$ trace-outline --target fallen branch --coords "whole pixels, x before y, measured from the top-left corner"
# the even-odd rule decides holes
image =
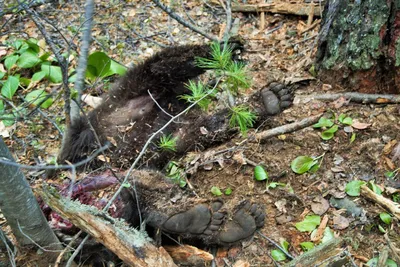
[[[400,95],[378,94],[368,94],[353,92],[344,92],[346,93],[326,94],[316,94],[300,96],[296,96],[294,101],[296,104],[301,103],[306,103],[312,100],[331,101],[338,100],[341,96],[353,102],[360,103],[365,103],[388,104],[396,104],[400,103]]]
[[[232,12],[252,12],[257,13],[264,12],[284,14],[290,14],[304,16],[309,16],[313,10],[314,16],[320,17],[321,13],[321,8],[312,4],[308,4],[304,3],[300,4],[284,3],[272,3],[274,4],[269,4],[249,5],[251,4],[243,5],[237,5],[239,4],[232,5]]]
[[[209,39],[210,40],[218,42],[219,41],[216,37],[212,36],[186,21],[181,17],[175,13],[168,7],[164,5],[158,0],[152,0],[153,4],[154,3],[171,17],[184,26],[205,37]]]
[[[386,198],[381,195],[379,195],[374,192],[365,185],[364,185],[362,186],[361,187],[361,195],[370,199],[377,203],[386,209],[391,213],[397,218],[400,219],[400,205]]]
[[[48,206],[55,211],[60,214],[63,218],[68,220],[76,226],[86,232],[113,252],[122,260],[130,266],[146,267],[153,266],[176,266],[172,259],[162,247],[158,248],[150,243],[151,239],[144,233],[128,227],[122,222],[109,216],[105,213],[93,207],[85,205],[63,198],[51,187],[45,186],[41,189],[36,190]]]
[[[319,114],[304,119],[296,122],[281,126],[271,129],[255,134],[256,141],[257,140],[263,140],[276,136],[283,134],[292,132],[309,126],[314,124],[318,122],[319,118],[324,114]]]

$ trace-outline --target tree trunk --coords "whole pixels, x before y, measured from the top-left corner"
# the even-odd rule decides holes
[[[400,93],[400,74],[399,70],[400,62],[400,42],[399,38],[400,32],[400,2],[393,0],[384,1],[376,0],[361,0],[357,1],[339,0],[328,0],[325,6],[321,24],[317,56],[317,65],[321,80],[334,85],[338,84],[345,88],[365,93]]]
[[[57,238],[49,226],[33,194],[29,185],[19,167],[9,165],[0,163],[0,208],[20,246],[29,245],[33,245],[37,244],[48,249],[63,249]],[[2,138],[0,136],[0,156],[14,162],[13,158]]]

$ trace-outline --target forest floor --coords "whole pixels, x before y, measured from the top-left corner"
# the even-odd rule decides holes
[[[271,118],[261,128],[249,131],[248,135],[326,112],[337,115],[344,114],[359,123],[351,129],[337,122],[339,129],[331,140],[324,141],[321,137],[321,130],[310,127],[268,139],[262,142],[246,142],[246,137],[240,136],[224,144],[201,153],[202,159],[210,163],[199,167],[189,180],[197,194],[204,198],[214,198],[210,191],[214,185],[223,191],[230,187],[233,194],[220,196],[226,200],[246,198],[265,205],[267,217],[265,225],[260,232],[278,243],[285,239],[290,245],[288,252],[295,257],[303,252],[300,244],[311,240],[310,232],[302,232],[295,226],[311,213],[326,218],[331,235],[345,239],[348,249],[358,267],[374,257],[387,246],[383,232],[398,227],[399,222],[393,217],[391,224],[385,224],[380,218],[380,214],[386,211],[380,206],[362,196],[350,197],[345,192],[346,185],[353,180],[372,182],[384,191],[384,197],[400,199],[399,194],[389,194],[388,188],[400,188],[399,182],[388,180],[384,174],[399,167],[400,161],[393,158],[392,152],[400,138],[400,110],[398,105],[360,104],[341,100],[326,102],[314,100],[300,101],[302,96],[340,92],[351,92],[353,88],[340,88],[334,85],[324,84],[313,76],[313,62],[317,48],[318,26],[308,29],[306,17],[277,14],[266,14],[264,31],[259,29],[260,18],[257,13],[233,13],[233,18],[240,18],[239,33],[246,42],[243,54],[253,79],[253,85],[244,95],[257,91],[273,81],[288,83],[302,82],[296,91],[294,105],[279,115]],[[205,38],[180,25],[148,1],[135,1],[117,2],[99,1],[96,5],[93,35],[93,50],[102,50],[115,60],[128,66],[149,57],[163,46],[207,42]],[[61,139],[54,126],[39,116],[32,116],[31,121],[19,122],[9,127],[0,126],[0,131],[19,162],[31,165],[54,161]],[[275,266],[270,252],[277,248],[257,233],[253,240],[240,246],[228,249],[220,248],[217,254],[217,266],[249,266]],[[222,31],[225,14],[218,1],[185,1],[177,1],[175,9],[187,20],[192,19],[200,27],[208,30],[218,36]],[[82,22],[83,3],[69,1],[56,9],[48,5],[37,7],[37,11],[52,22],[69,39]],[[32,37],[42,39],[34,23],[25,15],[7,15],[8,23],[5,28],[11,31],[6,35],[0,36],[0,44],[12,38]],[[298,156],[321,156],[320,169],[314,173],[295,174],[291,168],[291,162]],[[61,122],[63,101],[59,100],[44,112],[54,121]],[[254,176],[254,165],[262,165],[270,177],[268,181],[255,181]],[[41,172],[26,172],[32,186],[42,183]],[[105,90],[99,81],[88,92],[98,96]],[[36,266],[31,260],[21,257],[25,266]],[[49,91],[56,85],[43,83],[39,85]],[[279,183],[276,188],[268,187],[273,182]],[[58,36],[56,31],[48,26],[51,33]],[[5,220],[0,217],[0,224],[5,227]],[[101,195],[106,198],[111,192],[106,192]],[[73,42],[79,46],[78,37]],[[236,264],[241,259],[243,265]],[[77,65],[74,59],[72,66]]]

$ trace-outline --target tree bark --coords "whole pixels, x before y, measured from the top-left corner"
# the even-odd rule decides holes
[[[400,62],[400,2],[392,0],[385,1],[373,0],[358,1],[336,0],[328,0],[324,8],[321,25],[316,63],[321,80],[327,83],[337,84],[345,88],[365,93],[400,93],[400,74],[399,70]]]
[[[10,165],[0,163],[0,208],[20,246],[29,245],[39,245],[49,250],[62,249],[62,246],[57,238],[49,226],[45,217],[42,212],[30,187],[19,167],[15,167]],[[0,156],[14,162],[14,160],[2,138],[0,136]]]

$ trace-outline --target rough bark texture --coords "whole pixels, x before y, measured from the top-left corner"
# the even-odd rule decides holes
[[[48,249],[63,249],[57,238],[49,226],[46,219],[43,214],[20,168],[0,163],[0,208],[18,241],[19,245],[32,245],[37,244]],[[14,161],[12,156],[1,137],[0,140],[0,157]]]
[[[317,58],[317,62],[320,78],[325,82],[351,88],[352,90],[366,93],[381,92],[400,93],[400,74],[398,70],[400,65],[400,44],[399,40],[400,30],[400,2],[394,0],[382,1],[374,0],[358,1],[336,0],[328,0],[325,6],[321,24]]]

